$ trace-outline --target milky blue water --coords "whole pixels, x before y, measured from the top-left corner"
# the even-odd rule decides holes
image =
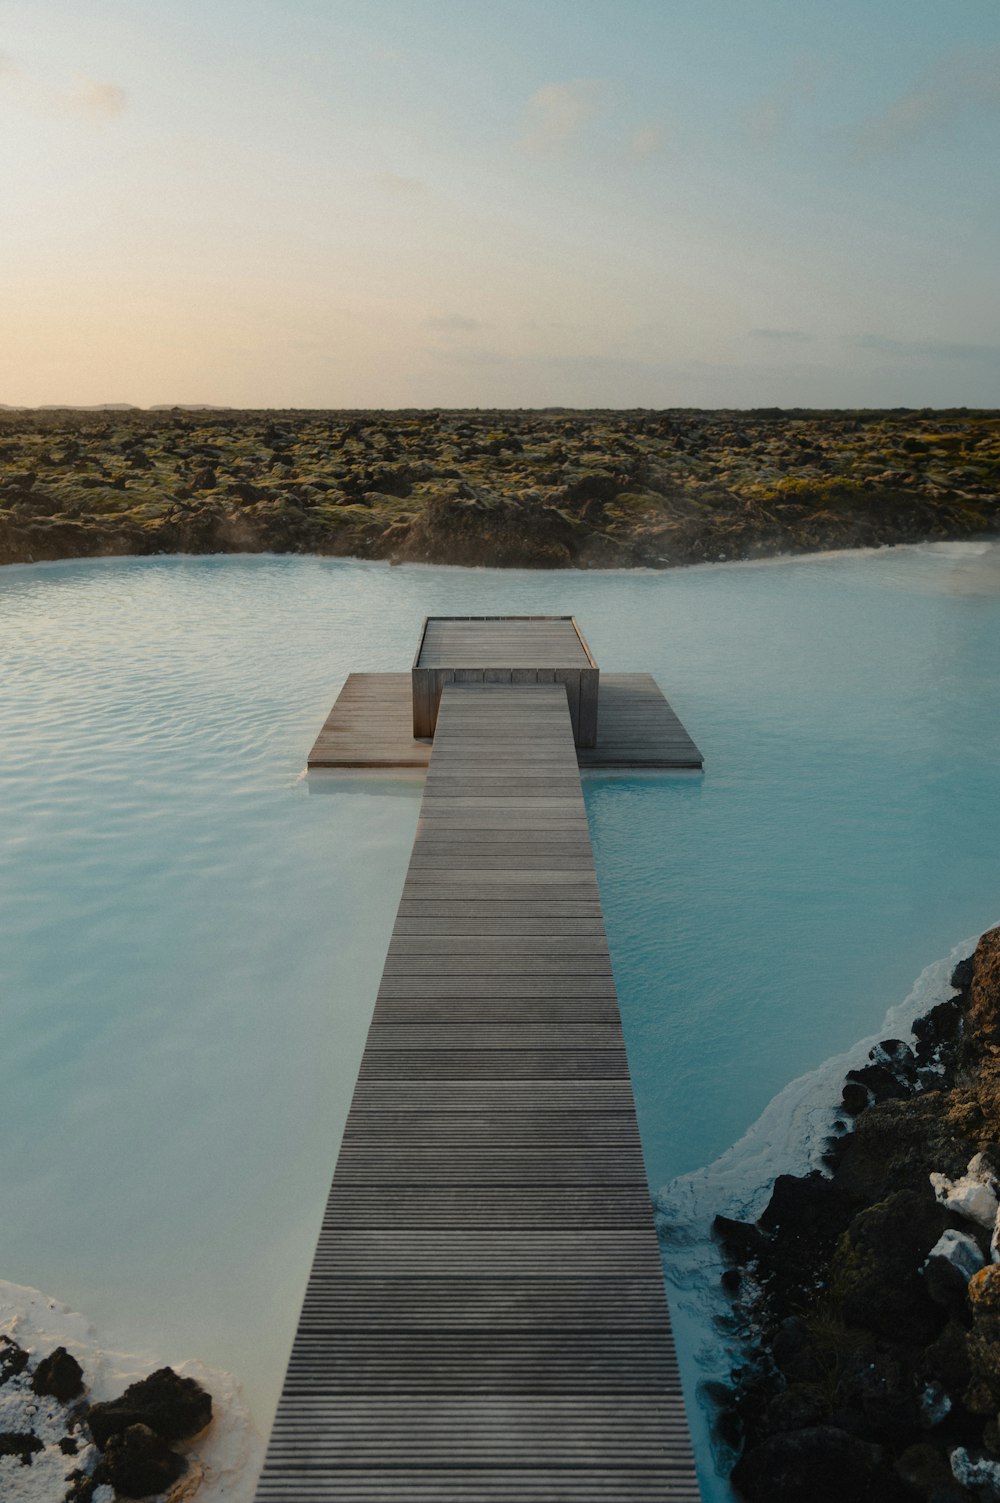
[[[588,778],[587,797],[651,1187],[655,1190],[723,1155],[788,1083],[873,1032],[923,968],[1000,917],[1000,546],[978,543],[646,574],[463,571],[295,558],[172,558],[30,566],[0,570],[0,905],[3,1153],[0,1157],[0,1277],[34,1285],[86,1311],[109,1340],[169,1361],[193,1355],[241,1376],[265,1427],[275,1402],[414,832],[418,783],[328,780],[321,797],[301,775],[306,753],[348,670],[406,668],[425,612],[576,612],[602,669],[652,671],[706,755],[705,775]],[[693,1302],[679,1317],[690,1384],[710,1327]],[[701,1437],[705,1494],[715,1487]]]

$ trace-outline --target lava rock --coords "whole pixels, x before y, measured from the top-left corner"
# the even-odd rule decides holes
[[[961,1027],[962,1015],[957,999],[949,999],[938,1004],[913,1023],[913,1032],[918,1041],[916,1055],[918,1065],[924,1065],[931,1062],[942,1045],[956,1039]]]
[[[896,1475],[911,1489],[917,1497],[935,1503],[950,1503],[950,1499],[960,1500],[968,1496],[955,1480],[946,1453],[934,1446],[925,1442],[910,1446],[899,1456],[895,1464]]]
[[[726,1256],[741,1264],[751,1260],[759,1253],[762,1239],[760,1231],[755,1225],[718,1214],[712,1224],[713,1235],[720,1244]]]
[[[61,1345],[38,1363],[32,1378],[32,1389],[36,1394],[53,1396],[62,1403],[66,1403],[78,1396],[84,1389],[83,1372],[79,1362]]]
[[[22,1465],[31,1466],[33,1455],[44,1449],[43,1440],[29,1432],[0,1432],[0,1457],[18,1457]]]
[[[882,1448],[859,1440],[836,1427],[816,1425],[776,1434],[741,1457],[732,1474],[733,1483],[750,1503],[824,1503],[868,1503],[885,1503],[892,1495],[892,1478],[887,1476]]]
[[[759,1226],[770,1235],[792,1236],[811,1242],[835,1238],[842,1229],[849,1213],[849,1205],[836,1182],[815,1171],[806,1176],[778,1175],[769,1202],[759,1219]]]
[[[771,1344],[771,1354],[776,1365],[787,1379],[805,1382],[821,1382],[824,1375],[823,1368],[804,1322],[799,1317],[789,1316],[781,1322]]]
[[[877,1203],[904,1187],[928,1196],[928,1170],[936,1166],[951,1175],[963,1173],[969,1156],[969,1142],[944,1116],[940,1094],[932,1090],[901,1100],[884,1101],[861,1114],[848,1140],[836,1177],[837,1185],[854,1199],[856,1205]]]
[[[968,1347],[968,1334],[961,1321],[951,1320],[934,1342],[927,1346],[919,1365],[919,1372],[929,1382],[938,1384],[952,1397],[961,1394],[969,1383],[971,1376],[970,1357]]]
[[[987,1044],[1000,1043],[1000,925],[982,935],[973,957],[973,972],[970,988],[969,1026]]]
[[[974,1275],[968,1286],[968,1297],[973,1321],[967,1344],[970,1362],[971,1378],[963,1400],[971,1413],[995,1416],[1000,1406],[1000,1265],[989,1264]]]
[[[826,1414],[826,1407],[819,1392],[811,1385],[798,1383],[775,1395],[767,1407],[764,1421],[768,1429],[774,1433],[806,1428],[821,1423]]]
[[[205,1428],[212,1419],[212,1398],[194,1379],[181,1377],[168,1367],[156,1371],[147,1378],[130,1385],[118,1399],[93,1405],[88,1409],[87,1420],[94,1442],[103,1451],[112,1437],[135,1425],[146,1425],[165,1441],[174,1442],[191,1438]]]
[[[11,1378],[19,1375],[27,1365],[30,1355],[7,1335],[0,1335],[0,1385],[4,1384]]]
[[[858,1069],[853,1069],[847,1072],[846,1081],[859,1083],[867,1088],[876,1102],[904,1097],[909,1094],[909,1086],[884,1064],[874,1063]]]
[[[893,1341],[904,1328],[915,1341],[925,1342],[933,1339],[943,1325],[943,1312],[931,1301],[919,1272],[943,1228],[941,1214],[930,1194],[903,1190],[858,1213],[837,1248],[831,1269],[832,1285],[847,1321]]]
[[[966,1292],[969,1280],[986,1263],[982,1251],[975,1239],[966,1233],[948,1227],[942,1234],[930,1252],[922,1270],[925,1286],[932,1299],[951,1313],[960,1317],[965,1308]]]
[[[845,1081],[842,1090],[842,1104],[845,1110],[853,1117],[860,1115],[874,1100],[874,1096],[867,1086],[856,1080],[850,1079]]]
[[[953,971],[950,980],[951,986],[957,991],[962,992],[968,989],[972,980],[974,969],[974,956],[970,956],[957,963]]]
[[[139,1499],[164,1492],[183,1475],[188,1468],[185,1459],[172,1450],[162,1438],[144,1424],[135,1424],[110,1437],[95,1480],[106,1481],[114,1487],[117,1493],[128,1498]]]
[[[905,1041],[893,1038],[881,1041],[869,1051],[869,1059],[873,1064],[884,1068],[910,1093],[917,1083],[916,1078],[917,1063],[912,1049]]]
[[[835,1405],[829,1421],[865,1440],[898,1442],[916,1439],[922,1428],[918,1389],[908,1362],[886,1342],[862,1341],[844,1343],[837,1352]]]
[[[68,1474],[66,1481],[69,1485],[68,1489],[64,1495],[62,1503],[93,1503],[93,1499],[99,1484],[94,1477],[78,1467]]]

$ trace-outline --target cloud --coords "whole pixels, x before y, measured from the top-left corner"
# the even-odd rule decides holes
[[[527,101],[521,144],[526,151],[541,155],[555,154],[573,140],[596,111],[605,91],[605,84],[597,80],[577,80],[572,82],[546,84],[537,90]]]
[[[440,332],[449,333],[472,333],[487,327],[482,321],[462,314],[452,314],[429,317],[424,322],[424,327]]]
[[[410,196],[422,194],[428,191],[427,186],[423,181],[414,177],[392,172],[386,172],[377,175],[374,179],[377,185],[389,192],[399,196]]]
[[[925,138],[934,136],[969,113],[989,113],[1000,109],[1000,44],[976,49],[965,48],[952,53],[926,72],[911,88],[891,102],[883,111],[866,119],[853,132],[855,155],[862,161],[903,153]]]
[[[66,108],[95,121],[110,120],[122,114],[126,107],[127,97],[126,91],[117,84],[90,79],[85,79],[78,88],[60,96]]]
[[[811,341],[816,337],[804,331],[768,328],[754,328],[748,331],[751,338],[775,341],[785,341],[798,343]]]
[[[869,333],[850,338],[848,342],[852,347],[898,358],[943,361],[972,361],[992,365],[1000,361],[1000,346],[932,340],[902,340]]]
[[[789,73],[772,93],[760,99],[743,117],[743,126],[750,139],[760,148],[768,148],[774,145],[784,132],[796,107],[814,96],[822,69],[820,60],[812,54],[802,54],[795,60]]]
[[[74,89],[54,88],[24,73],[9,55],[0,53],[0,83],[11,83],[17,99],[32,112],[44,116],[76,116],[98,123],[110,121],[123,113],[127,104],[127,93],[119,84],[83,77]]]
[[[660,153],[664,149],[666,142],[665,126],[656,121],[650,121],[636,128],[629,141],[628,148],[629,156],[641,160]]]

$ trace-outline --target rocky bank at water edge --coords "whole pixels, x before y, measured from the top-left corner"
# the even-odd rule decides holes
[[[849,1072],[843,1088],[842,1133],[829,1142],[826,1173],[778,1177],[766,1209],[754,1224],[718,1217],[714,1226],[729,1265],[724,1276],[744,1338],[744,1359],[729,1388],[718,1392],[721,1440],[740,1454],[731,1476],[736,1493],[753,1503],[842,1503],[956,1503],[960,1499],[1000,1498],[1000,926],[983,935],[974,953],[952,975],[955,994],[915,1021],[912,1042],[888,1038],[872,1050],[868,1066]]]
[[[119,1500],[151,1498],[160,1503],[252,1503],[264,1450],[233,1376],[194,1362],[150,1371],[147,1359],[107,1349],[84,1317],[35,1289],[0,1281],[0,1500],[4,1503],[115,1503]]]
[[[469,566],[562,568],[652,567],[901,543],[975,538],[1000,532],[1000,414],[992,411],[815,411],[768,409],[740,411],[420,411],[380,412],[0,409],[0,564],[83,557],[171,553],[286,552]]]

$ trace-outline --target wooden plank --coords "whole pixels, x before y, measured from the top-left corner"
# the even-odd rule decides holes
[[[304,1341],[302,1359],[292,1365],[298,1381],[307,1386],[317,1369],[330,1376],[331,1386],[347,1388],[359,1378],[362,1390],[382,1385],[386,1379],[404,1377],[416,1382],[426,1375],[438,1389],[466,1387],[470,1370],[478,1387],[516,1393],[525,1368],[530,1368],[538,1387],[591,1393],[609,1387],[621,1390],[653,1390],[675,1374],[675,1366],[657,1337],[631,1333],[617,1336],[606,1333],[594,1336],[568,1332],[556,1335],[516,1332],[493,1336],[478,1332],[425,1333],[399,1352],[390,1333],[374,1332],[363,1335],[348,1332],[334,1345],[319,1334]]]
[[[388,1197],[382,1187],[355,1186],[338,1182],[330,1193],[324,1222],[333,1230],[349,1226],[374,1227],[403,1225],[417,1229],[428,1227],[506,1227],[563,1226],[571,1220],[580,1228],[647,1226],[650,1214],[649,1199],[644,1186],[501,1187],[459,1186],[396,1186]]]
[[[311,1329],[330,1333],[394,1330],[404,1348],[404,1333],[487,1330],[493,1332],[542,1330],[587,1332],[668,1333],[669,1323],[661,1285],[650,1279],[531,1277],[498,1281],[488,1276],[449,1281],[432,1278],[402,1277],[397,1279],[349,1278],[309,1278],[297,1343]]]
[[[601,995],[554,997],[492,995],[432,997],[379,997],[374,1010],[373,1022],[391,1024],[459,1022],[504,1023],[563,1023],[615,1021],[617,1004],[613,989]]]
[[[528,684],[456,681],[445,684],[416,837],[258,1493],[259,1503],[694,1503],[698,1495],[572,733],[569,702],[556,666],[550,682]],[[377,684],[349,682],[343,715],[379,711],[385,753],[404,742]],[[326,737],[331,756],[360,742],[339,723]],[[437,652],[442,634],[432,618],[420,653]],[[409,715],[413,701],[394,688],[396,713]],[[529,667],[507,664],[496,670],[515,678]]]
[[[509,939],[503,936],[473,934],[465,936],[428,935],[421,932],[414,934],[393,934],[386,963],[405,956],[434,956],[508,954],[511,948]],[[588,935],[553,935],[543,932],[536,935],[525,936],[518,941],[517,950],[523,955],[551,956],[564,954],[573,956],[593,954],[608,957],[607,938],[601,932]]]
[[[505,1110],[492,1109],[469,1112],[441,1111],[353,1111],[345,1127],[344,1139],[364,1144],[392,1143],[403,1147],[419,1135],[425,1143],[440,1142],[513,1146],[530,1144],[542,1135],[550,1142],[572,1144],[577,1146],[627,1144],[639,1147],[638,1134],[634,1116],[626,1111],[620,1113],[568,1111],[562,1108],[526,1110],[520,1114]]]
[[[365,767],[374,770],[428,767],[432,743],[414,738],[414,681],[410,673],[353,673],[348,678],[308,757],[309,769]],[[700,769],[703,761],[701,753],[649,674],[601,674],[597,699],[596,744],[578,746],[576,759],[581,769]],[[435,745],[437,767],[455,754],[470,764],[481,759],[484,764],[539,762],[551,765],[559,756],[549,748],[525,745],[522,738],[460,737],[449,732],[448,740]],[[591,724],[592,701],[589,696],[581,699],[581,741],[585,741]],[[510,676],[510,668],[489,669],[482,663],[483,676]],[[419,714],[430,716],[430,698],[421,701]],[[526,707],[523,699],[514,709],[521,715]],[[465,716],[467,727],[469,719],[483,720],[481,714]],[[554,672],[558,664],[538,671]]]
[[[689,1493],[676,1491],[676,1476],[669,1468],[638,1467],[633,1470],[570,1467],[530,1471],[517,1468],[464,1469],[450,1466],[443,1468],[372,1467],[360,1472],[345,1471],[333,1479],[304,1472],[264,1474],[257,1495],[261,1503],[469,1503],[470,1498],[483,1503],[557,1503],[662,1503],[666,1499],[690,1497]]]

